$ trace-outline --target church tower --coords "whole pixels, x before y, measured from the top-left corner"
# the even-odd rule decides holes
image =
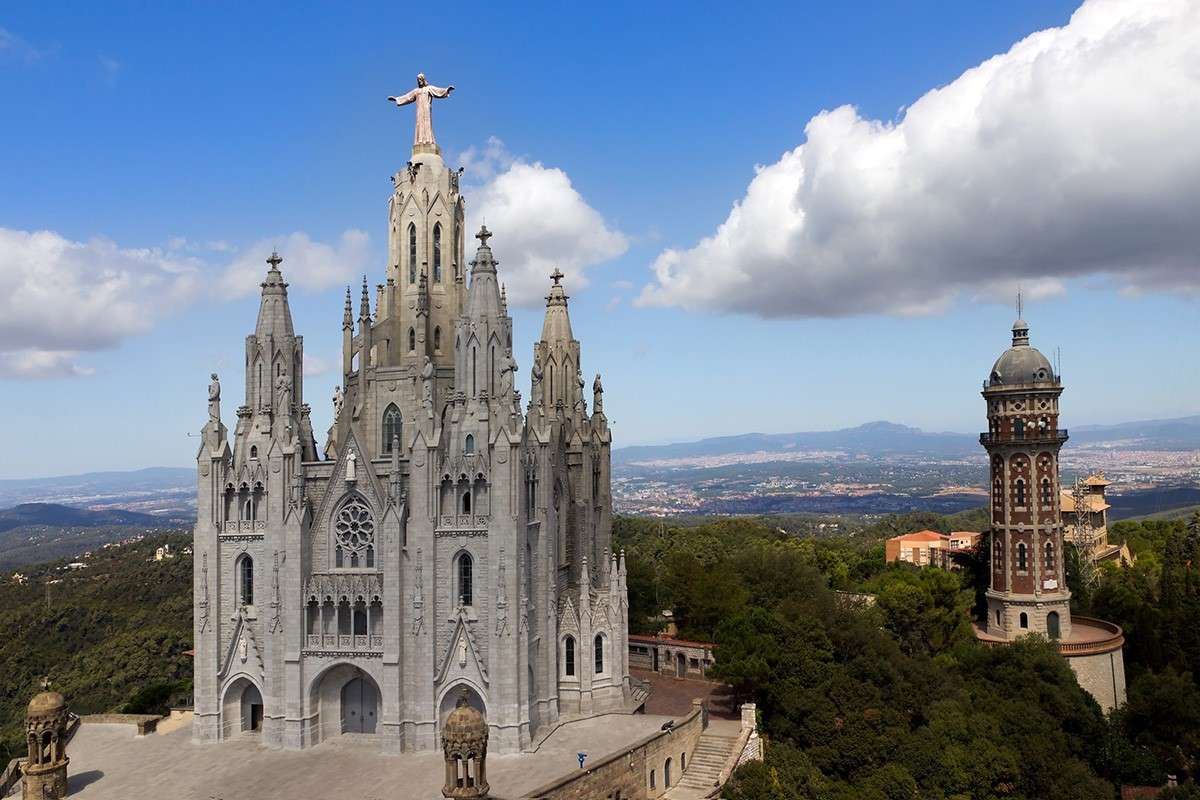
[[[523,413],[512,348],[513,326],[487,228],[481,228],[469,276],[464,268],[464,218],[458,171],[447,170],[432,134],[430,99],[450,94],[418,77],[418,87],[395,102],[417,104],[417,124],[411,159],[392,179],[385,282],[346,291],[342,304],[343,376],[333,395],[334,418],[323,449],[316,451],[303,386],[303,341],[294,331],[278,254],[269,258],[257,323],[245,346],[246,394],[231,441],[221,419],[219,379],[209,385],[209,417],[198,458],[198,514],[194,536],[195,738],[205,742],[254,733],[270,746],[303,749],[343,734],[377,737],[383,752],[433,750],[466,714],[485,727],[489,749],[506,754],[526,748],[562,716],[631,711],[637,706],[626,659],[628,614],[625,561],[611,550],[610,445],[598,374],[588,414],[578,341],[573,338],[560,273],[555,273],[535,359],[549,371],[549,381],[536,366],[529,412]]]
[[[1067,439],[1067,431],[1059,427],[1059,399],[1064,387],[1047,358],[1029,344],[1029,326],[1019,318],[1012,327],[1012,346],[996,360],[982,393],[987,403],[989,430],[979,436],[990,460],[992,548],[987,633],[1007,640],[1032,631],[1055,639],[1071,637],[1070,598],[1063,565],[1063,536],[1060,513],[1059,451]]]

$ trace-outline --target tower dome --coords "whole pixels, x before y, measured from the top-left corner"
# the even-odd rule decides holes
[[[27,711],[27,717],[31,719],[41,719],[55,717],[66,711],[66,701],[62,694],[47,690],[38,694],[30,701]]]
[[[1022,319],[1017,319],[1012,326],[1012,346],[1003,353],[994,363],[987,382],[989,386],[1025,384],[1057,380],[1051,363],[1041,352],[1029,344],[1029,325]]]
[[[444,797],[459,800],[476,800],[487,797],[489,788],[486,776],[486,759],[489,730],[483,713],[470,705],[468,699],[468,690],[463,689],[456,706],[448,715],[443,727],[442,738],[446,769],[446,781],[442,793]]]

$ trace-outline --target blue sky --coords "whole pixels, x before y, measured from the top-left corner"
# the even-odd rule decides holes
[[[884,418],[933,430],[972,431],[983,425],[979,383],[1008,341],[1014,287],[1024,285],[1034,345],[1062,349],[1068,425],[1200,413],[1194,214],[1196,157],[1156,139],[1196,120],[1177,62],[1197,42],[1150,36],[1131,44],[1109,24],[1133,6],[1101,0],[1069,23],[1077,4],[1041,1],[998,4],[890,3],[753,5],[734,14],[728,4],[503,7],[454,3],[426,16],[392,4],[339,6],[132,4],[79,5],[7,4],[0,14],[0,220],[0,315],[0,433],[5,443],[0,478],[191,463],[210,371],[222,372],[227,416],[239,398],[243,337],[253,329],[256,297],[230,288],[258,280],[271,245],[280,245],[296,324],[315,363],[305,383],[318,431],[326,429],[340,343],[341,285],[365,268],[374,284],[383,273],[388,176],[408,160],[413,114],[383,100],[411,88],[416,71],[457,91],[434,107],[435,132],[450,164],[468,163],[468,221],[502,200],[505,177],[552,181],[579,242],[558,253],[515,208],[488,218],[493,247],[525,308],[514,309],[521,386],[540,325],[536,279],[544,259],[563,263],[586,374],[602,371],[617,446],[745,432],[828,429]],[[1123,58],[1146,66],[1125,85],[1094,92],[1089,76],[1121,72]],[[1164,0],[1158,18],[1127,23],[1177,30],[1180,8]],[[1065,26],[1053,41],[1009,50],[1032,33]],[[956,140],[965,102],[985,123]]]

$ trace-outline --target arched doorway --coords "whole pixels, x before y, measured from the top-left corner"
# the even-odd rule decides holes
[[[686,658],[683,652],[677,652],[675,657],[676,659],[676,677],[681,678],[686,677]]]
[[[225,688],[222,703],[222,736],[228,738],[247,733],[254,733],[262,730],[264,715],[264,704],[260,689],[245,676],[238,676]]]
[[[1060,622],[1058,612],[1051,611],[1047,616],[1047,633],[1049,638],[1055,640],[1060,638]]]
[[[261,732],[263,715],[263,700],[258,688],[252,684],[248,684],[241,694],[241,731]]]
[[[670,788],[671,784],[671,772],[672,760],[671,758],[667,758],[664,765],[663,778],[664,788]]]
[[[379,694],[371,680],[361,676],[348,681],[341,689],[341,733],[372,734],[376,733],[376,723],[379,711]]]

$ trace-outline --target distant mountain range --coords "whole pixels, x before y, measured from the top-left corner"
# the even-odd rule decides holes
[[[952,456],[981,453],[977,434],[925,432],[917,428],[884,421],[877,421],[850,428],[828,431],[775,434],[750,433],[675,444],[631,446],[613,450],[613,463],[619,465],[654,460],[713,457],[746,453],[784,453],[803,450],[836,450],[869,456],[881,456],[898,453],[920,455]],[[1111,442],[1114,446],[1166,450],[1187,450],[1200,448],[1200,415],[1182,418],[1069,428],[1071,441],[1078,444],[1093,444]]]
[[[125,509],[161,516],[193,516],[196,497],[196,474],[194,468],[153,467],[134,471],[97,472],[59,477],[0,480],[0,509],[27,503],[51,503],[94,510]]]

